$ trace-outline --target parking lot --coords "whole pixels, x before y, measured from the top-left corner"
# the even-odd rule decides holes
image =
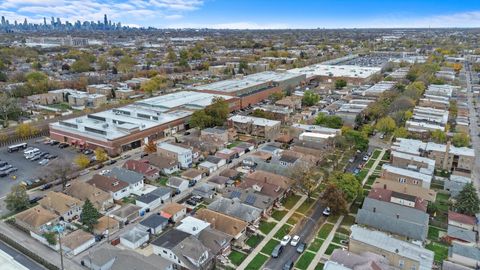
[[[40,160],[34,161],[27,160],[24,156],[23,149],[16,152],[10,153],[8,151],[8,146],[4,147],[0,148],[0,160],[8,162],[11,165],[19,169],[18,170],[5,177],[0,177],[0,197],[3,197],[9,193],[12,186],[16,185],[25,180],[38,178],[40,176],[45,173],[45,167],[48,165],[39,165]],[[70,147],[62,149],[57,146],[47,145],[42,142],[45,140],[37,138],[31,140],[25,141],[28,145],[28,147],[33,147],[37,148],[41,151],[56,155],[60,158],[73,162],[74,157],[78,154],[76,150]]]

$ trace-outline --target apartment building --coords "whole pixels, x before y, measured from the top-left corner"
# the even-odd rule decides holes
[[[165,142],[162,142],[157,144],[157,154],[163,157],[173,159],[177,161],[179,161],[178,162],[182,168],[188,168],[192,165],[193,159],[193,152],[191,148],[187,148],[177,145]]]
[[[228,119],[229,125],[235,129],[239,133],[248,134],[253,136],[257,136],[272,140],[278,137],[280,133],[281,122],[279,121],[247,116],[238,115],[234,115]]]
[[[393,166],[389,164],[383,164],[380,176],[381,178],[399,182],[403,184],[425,188],[429,189],[431,183],[433,179],[433,174],[428,174],[428,171],[421,168],[419,169],[411,167],[407,169]]]

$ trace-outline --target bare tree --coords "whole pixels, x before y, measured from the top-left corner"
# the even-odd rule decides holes
[[[11,97],[4,93],[0,95],[0,119],[1,119],[3,123],[1,124],[5,127],[7,127],[9,118],[12,114],[20,110],[18,104],[17,99]]]
[[[292,168],[290,177],[294,180],[298,189],[304,193],[309,199],[317,187],[319,182],[321,178],[320,172],[316,171],[313,167],[305,163],[301,163]]]
[[[62,189],[65,189],[67,182],[72,175],[78,168],[77,166],[63,158],[60,157],[50,162],[46,168],[46,178],[50,181],[55,181],[59,180],[60,181],[62,185]]]

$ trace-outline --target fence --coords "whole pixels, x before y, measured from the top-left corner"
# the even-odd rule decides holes
[[[15,132],[11,133],[6,133],[7,139],[0,142],[0,147],[2,147],[18,143],[23,142],[27,140],[38,138],[44,136],[48,136],[49,132],[48,127],[46,129],[42,130],[34,135],[29,136],[25,137],[18,137]]]

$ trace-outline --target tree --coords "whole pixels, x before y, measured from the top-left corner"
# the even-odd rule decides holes
[[[263,118],[268,119],[274,119],[274,117],[273,113],[269,112],[259,109],[255,109],[252,113],[251,115],[255,117]]]
[[[378,120],[376,125],[376,129],[382,132],[387,133],[393,132],[396,128],[396,124],[394,119],[392,119],[389,115]]]
[[[309,198],[311,197],[317,186],[320,177],[318,173],[314,169],[309,166],[304,165],[300,164],[295,166],[291,171],[291,176],[290,178],[295,180],[298,188]]]
[[[322,196],[320,200],[324,205],[330,207],[331,212],[334,214],[340,214],[345,213],[347,212],[348,204],[347,199],[346,201],[345,196],[341,189],[337,187],[337,185],[333,183],[329,183],[325,189]]]
[[[210,116],[212,120],[211,124],[215,126],[219,126],[223,125],[226,121],[228,117],[229,113],[229,106],[227,101],[220,97],[216,97],[212,99],[212,104],[206,107],[205,109],[205,113]]]
[[[87,227],[87,231],[89,232],[93,232],[94,225],[96,225],[101,215],[98,211],[90,201],[89,199],[86,199],[80,216],[82,224]]]
[[[47,179],[51,181],[61,180],[62,188],[65,189],[65,187],[71,175],[76,169],[76,168],[72,163],[65,159],[59,157],[49,163],[49,166],[45,167],[46,172],[45,174]]]
[[[472,216],[480,212],[480,200],[477,193],[476,189],[471,182],[465,185],[456,198],[456,202],[454,206],[457,212],[467,215]]]
[[[100,56],[98,60],[98,64],[99,70],[104,71],[109,69],[109,65],[105,56]]]
[[[108,160],[108,156],[104,149],[100,147],[97,147],[94,151],[95,157],[98,162],[103,162],[107,160]]]
[[[407,138],[408,136],[408,132],[406,128],[402,127],[398,127],[397,130],[396,128],[393,134],[395,138]]]
[[[46,240],[49,245],[55,246],[57,243],[57,234],[54,232],[45,232],[47,233],[43,233],[42,235]]]
[[[8,122],[11,118],[13,114],[17,113],[20,109],[19,110],[18,102],[16,98],[13,98],[4,93],[0,93],[0,118],[2,121],[3,128],[8,126]]]
[[[275,102],[282,99],[285,95],[283,92],[277,92],[272,94],[269,96],[269,100],[270,99],[274,102]]]
[[[458,114],[458,110],[457,101],[455,100],[450,100],[449,108],[450,116],[451,119],[455,119],[456,118]]]
[[[7,195],[5,199],[6,207],[9,211],[16,212],[18,212],[27,209],[29,205],[29,196],[28,196],[26,187],[22,185],[16,185],[11,187],[11,192]]]
[[[92,69],[92,68],[89,61],[83,58],[76,60],[71,66],[70,68],[72,72],[78,73],[91,71]]]
[[[445,143],[447,141],[447,137],[445,132],[443,130],[437,129],[433,131],[432,131],[430,135],[431,139],[437,143]]]
[[[423,94],[426,88],[425,83],[420,81],[416,81],[408,85],[403,93],[404,95],[413,99],[414,100],[418,100]]]
[[[175,52],[172,47],[169,47],[167,51],[167,55],[166,57],[168,62],[172,63],[176,61],[177,61],[177,56]]]
[[[353,201],[362,191],[362,188],[360,183],[353,174],[347,173],[337,172],[333,172],[330,176],[328,180],[329,183],[333,183],[334,184],[342,191],[344,195],[346,200],[349,202]]]
[[[311,90],[307,90],[306,92],[305,90],[302,100],[302,104],[305,106],[312,106],[319,102],[320,100],[320,96],[312,91]]]
[[[90,164],[90,160],[89,157],[83,154],[78,154],[74,159],[75,164],[80,168],[82,169],[86,168]]]
[[[347,81],[346,81],[343,79],[339,79],[335,81],[335,89],[339,89],[337,90],[344,88],[346,85],[347,87]]]
[[[144,147],[144,152],[147,153],[153,153],[157,152],[157,147],[154,141],[153,140],[149,140],[147,144]]]
[[[363,151],[367,149],[368,147],[369,140],[368,139],[365,135],[360,132],[355,130],[347,129],[343,130],[342,128],[342,133],[345,138],[347,143],[349,143],[349,146],[353,144],[356,149],[359,150]]]
[[[470,144],[470,138],[466,133],[462,132],[461,132],[453,135],[452,142],[454,146],[459,147],[468,147]]]
[[[28,123],[21,123],[23,124],[19,124],[16,128],[16,132],[17,136],[21,138],[25,138],[31,136],[32,136],[38,133],[38,130],[34,127],[33,127]]]
[[[342,127],[343,125],[343,121],[341,117],[333,115],[328,115],[324,113],[319,113],[317,117],[315,119],[315,125],[325,126],[325,127],[338,129]]]
[[[131,57],[128,55],[124,55],[119,61],[116,66],[118,70],[124,73],[126,73],[131,71],[134,65],[136,65],[137,62]]]
[[[167,78],[163,76],[158,75],[154,77],[147,81],[142,84],[141,89],[150,96],[152,96],[153,92],[154,92],[166,87],[168,82]]]
[[[205,110],[198,110],[193,113],[190,119],[189,123],[191,127],[196,127],[200,129],[203,129],[212,125],[212,120],[210,116],[206,114]]]

